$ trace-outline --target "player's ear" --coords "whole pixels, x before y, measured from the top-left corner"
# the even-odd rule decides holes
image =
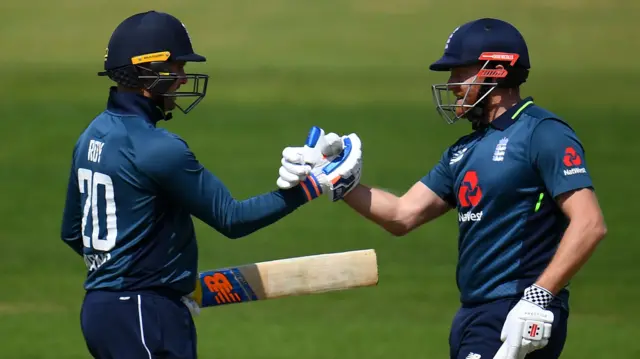
[[[500,83],[504,81],[500,78],[489,78],[487,79],[491,82]],[[497,70],[505,70],[505,67],[501,64],[496,64],[496,65],[492,67]]]

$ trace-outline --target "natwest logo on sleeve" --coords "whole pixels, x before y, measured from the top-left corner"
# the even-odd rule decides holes
[[[462,213],[462,209],[468,208],[472,208],[478,205],[482,198],[482,191],[479,185],[479,179],[476,171],[471,170],[466,172],[463,179],[458,192],[458,199],[460,207],[459,218],[459,222],[466,222],[471,221],[473,222],[480,221],[482,217],[482,211],[478,212],[474,212],[470,209],[467,213]]]
[[[566,176],[569,176],[577,174],[582,174],[587,173],[586,168],[582,167],[577,167],[582,164],[582,160],[581,156],[577,153],[573,147],[566,147],[563,159],[563,163],[565,167],[569,167],[569,169],[564,169],[562,173]]]

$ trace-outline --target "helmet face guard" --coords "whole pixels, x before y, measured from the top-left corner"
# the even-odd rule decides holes
[[[147,66],[137,65],[138,72],[141,73],[137,77],[140,81],[143,87],[153,95],[165,98],[174,98],[176,107],[180,109],[185,115],[204,99],[207,89],[209,76],[205,74],[193,73],[189,73],[182,75],[177,73],[171,72],[169,64],[160,62],[161,63],[151,63]],[[175,91],[169,92],[170,88],[178,81],[186,81],[187,90],[179,89]],[[187,105],[180,105],[177,100],[196,97]]]
[[[183,60],[179,57],[173,60],[169,51],[157,52],[133,57],[130,64],[113,69],[98,73],[101,76],[105,75],[115,82],[126,87],[144,89],[153,95],[159,107],[166,111],[164,99],[173,98],[176,107],[186,114],[205,98],[209,76],[205,74],[195,73],[178,73],[172,72],[171,61],[182,61],[189,62],[189,60]],[[186,82],[187,90],[178,89],[171,91],[176,82]],[[196,98],[186,105],[180,105],[177,99]]]
[[[476,118],[480,117],[482,113],[483,102],[492,91],[497,87],[501,85],[501,79],[505,79],[509,72],[505,69],[487,68],[491,61],[498,61],[509,62],[511,67],[514,66],[519,57],[519,54],[492,52],[484,52],[478,59],[479,62],[485,61],[483,66],[470,82],[461,82],[432,85],[432,91],[433,99],[436,105],[436,109],[440,116],[444,118],[447,123],[452,124],[461,118],[471,115]],[[462,97],[458,97],[453,94],[452,89],[463,87],[464,85],[467,89]],[[486,82],[487,79],[492,79],[492,82]]]

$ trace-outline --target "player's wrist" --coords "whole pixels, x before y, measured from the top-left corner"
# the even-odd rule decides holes
[[[555,297],[550,291],[543,287],[536,284],[533,284],[525,289],[522,299],[535,305],[543,309],[546,309]]]
[[[307,202],[317,198],[323,194],[323,190],[319,180],[312,172],[304,180],[300,181],[299,186],[300,191],[302,191]]]

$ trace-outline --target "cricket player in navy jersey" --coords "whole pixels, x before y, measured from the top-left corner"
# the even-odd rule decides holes
[[[165,13],[151,11],[131,16],[118,25],[110,38],[102,72],[117,84],[110,89],[106,109],[91,121],[74,146],[61,232],[62,239],[77,253],[83,257],[88,269],[84,287],[86,291],[81,312],[81,326],[88,349],[95,359],[140,359],[144,358],[187,359],[196,358],[196,333],[191,311],[199,310],[186,298],[194,289],[198,274],[198,253],[192,216],[196,217],[228,238],[241,238],[277,221],[309,201],[323,194],[336,201],[342,197],[344,186],[351,186],[359,180],[360,144],[356,135],[340,137],[315,128],[309,133],[305,147],[285,147],[277,181],[279,189],[241,201],[234,198],[222,182],[201,164],[182,138],[156,126],[159,121],[171,119],[171,111],[177,108],[187,114],[205,97],[208,75],[185,73],[185,63],[206,61],[204,57],[195,53],[185,26],[177,18]],[[340,156],[304,155],[332,139],[344,150]],[[325,163],[312,168],[303,158]],[[181,107],[175,99],[194,99]],[[194,86],[186,92],[180,88],[190,82]]]
[[[458,212],[459,250],[456,279],[460,292],[461,305],[452,322],[449,342],[451,359],[519,358],[536,359],[554,359],[560,356],[566,339],[569,310],[569,282],[588,259],[607,231],[587,165],[584,147],[572,128],[557,115],[536,104],[532,97],[520,98],[520,87],[527,79],[530,66],[528,48],[520,32],[509,23],[495,19],[483,18],[463,24],[454,30],[447,40],[444,55],[429,67],[434,71],[450,71],[449,82],[432,86],[438,112],[451,124],[464,117],[472,123],[472,132],[454,142],[430,171],[400,197],[380,189],[357,185],[343,200],[360,214],[397,236],[402,236],[455,208]]]

